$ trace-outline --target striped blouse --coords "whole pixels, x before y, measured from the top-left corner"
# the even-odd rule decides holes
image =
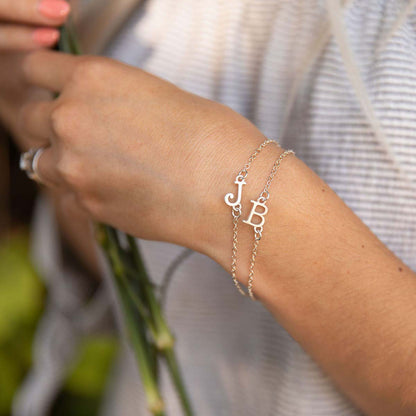
[[[131,17],[105,51],[108,55],[142,68],[196,94],[224,103],[251,120],[266,136],[277,139],[285,148],[293,148],[301,159],[321,176],[388,247],[416,271],[416,14],[412,12],[413,0],[148,0]],[[301,347],[262,306],[238,295],[226,271],[207,257],[167,243],[139,241],[146,264],[153,280],[160,283],[169,273],[171,280],[166,300],[167,315],[176,335],[179,359],[197,416],[357,416],[362,414]],[[120,356],[102,408],[102,416],[134,416],[147,414],[143,392],[131,352],[126,347]],[[55,367],[37,365],[17,401],[15,416],[42,416],[58,379],[62,379],[64,360],[56,358]],[[56,310],[54,316],[47,316],[39,338],[38,363],[58,338],[65,346],[75,344],[72,326]],[[181,411],[166,373],[162,371],[162,388],[167,404],[167,414],[177,416]],[[45,215],[42,227],[38,227],[38,250],[54,245],[45,233]],[[44,249],[43,265],[53,271],[50,252]],[[117,300],[113,297],[112,307],[117,308]]]
[[[268,137],[279,139],[283,146],[293,148],[301,159],[324,179],[385,244],[416,271],[416,14],[402,15],[408,2],[389,0],[358,0],[345,2],[340,21],[330,19],[337,1],[303,0],[150,0],[137,12],[107,50],[108,54],[164,78],[189,91],[226,104],[252,121]],[[183,248],[164,243],[140,241],[148,268],[154,280],[160,282],[174,260],[183,257],[175,271],[167,298],[167,314],[177,336],[179,355],[197,416],[296,416],[356,416],[361,414],[299,345],[269,314],[263,307],[240,296],[231,283],[229,275],[211,260],[198,253],[186,254]],[[126,416],[144,414],[144,400],[131,358],[127,352],[120,358],[119,371],[106,403],[104,414]],[[181,414],[167,377],[162,377],[163,390],[168,400],[168,415]]]

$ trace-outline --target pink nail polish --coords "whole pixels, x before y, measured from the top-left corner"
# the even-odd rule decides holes
[[[65,16],[69,14],[70,10],[70,5],[66,1],[60,0],[42,0],[38,5],[38,11],[46,17],[53,19],[57,19]]]
[[[40,29],[35,29],[32,34],[33,39],[36,44],[43,46],[51,46],[56,43],[59,37],[59,33],[58,30],[50,28],[38,28]]]

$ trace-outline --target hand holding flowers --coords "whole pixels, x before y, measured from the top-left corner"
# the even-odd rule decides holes
[[[31,53],[24,62],[24,71],[28,83],[60,93],[56,100],[31,102],[21,110],[21,125],[42,146],[46,140],[51,143],[39,161],[39,172],[43,182],[50,186],[67,189],[75,195],[79,203],[95,220],[106,223],[140,238],[168,241],[206,252],[212,229],[213,201],[221,200],[228,184],[223,175],[233,176],[235,168],[263,138],[262,134],[248,121],[227,107],[184,91],[169,83],[141,70],[101,57],[79,57],[48,51]],[[237,157],[236,163],[229,167],[225,158]],[[229,227],[228,216],[224,214],[224,227]],[[228,230],[223,233],[228,246]]]

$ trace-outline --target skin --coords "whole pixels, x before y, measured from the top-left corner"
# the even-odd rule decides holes
[[[59,33],[57,29],[66,19],[70,12],[70,8],[69,4],[61,0],[46,0],[42,1],[24,0],[2,0],[0,4],[0,52],[14,52],[18,50],[31,50],[43,47],[49,47],[54,45],[57,41],[59,37]]]
[[[50,145],[39,161],[39,172],[48,187],[66,189],[92,218],[112,225],[141,238],[171,242],[189,247],[210,256],[227,270],[230,266],[231,224],[230,208],[222,201],[225,193],[235,191],[234,178],[252,152],[264,139],[260,131],[246,119],[224,106],[186,92],[148,73],[105,58],[68,56],[53,52],[36,52],[24,60],[24,73],[28,83],[60,93],[59,99],[27,104],[19,114],[26,131],[41,143],[50,137]],[[391,253],[329,187],[318,176],[296,157],[290,156],[283,161],[278,180],[272,184],[267,223],[256,264],[255,294],[296,340],[310,353],[341,389],[368,415],[416,415],[416,274]],[[274,161],[282,150],[276,146],[261,154],[250,172],[243,198],[243,219],[249,214],[249,196],[257,195]],[[241,226],[239,235],[241,258],[238,275],[241,283],[246,284],[252,229]]]
[[[3,95],[3,114],[9,113],[10,127],[22,141],[22,148],[43,145],[49,146],[40,159],[40,175],[50,191],[64,206],[95,220],[105,222],[141,238],[172,242],[205,253],[229,271],[232,231],[230,209],[222,200],[226,193],[235,191],[234,178],[252,152],[264,138],[261,132],[247,120],[223,105],[192,95],[152,75],[105,58],[91,57],[74,57],[44,51],[14,57],[17,77],[24,93],[20,101],[10,94],[10,107]],[[271,187],[265,229],[256,263],[254,290],[257,298],[320,365],[348,397],[369,416],[408,416],[416,414],[416,274],[390,252],[328,186],[297,157],[287,157]],[[254,162],[243,193],[243,218],[247,218],[250,207],[249,200],[257,195],[282,148],[270,146]],[[240,222],[238,279],[245,285],[252,242],[252,230]],[[52,101],[50,92],[60,92],[59,98]]]

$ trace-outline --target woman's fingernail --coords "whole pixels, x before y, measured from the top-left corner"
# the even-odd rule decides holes
[[[55,44],[59,38],[59,31],[55,29],[49,28],[40,28],[35,30],[34,29],[32,36],[35,43],[42,46],[51,46]]]
[[[40,13],[49,18],[55,19],[63,17],[69,14],[70,10],[70,5],[66,1],[60,0],[43,0],[38,4],[38,9]]]

